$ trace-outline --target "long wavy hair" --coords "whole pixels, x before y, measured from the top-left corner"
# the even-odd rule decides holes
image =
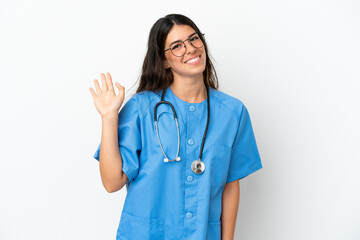
[[[170,68],[166,69],[164,65],[165,56],[164,51],[165,40],[166,40],[168,34],[174,25],[187,25],[194,29],[201,39],[205,48],[206,56],[206,66],[203,73],[204,79],[204,84],[214,89],[218,89],[218,78],[214,67],[210,59],[210,57],[206,42],[199,29],[192,20],[185,16],[180,14],[170,14],[157,20],[150,30],[148,42],[148,49],[143,64],[140,78],[140,82],[136,92],[137,93],[148,90],[153,91],[159,91],[169,86],[173,81],[173,74]]]

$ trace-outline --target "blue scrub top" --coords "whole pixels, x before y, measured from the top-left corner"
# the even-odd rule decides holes
[[[127,194],[121,216],[116,239],[137,240],[168,240],[172,239],[201,240],[221,240],[221,224],[220,219],[222,208],[222,194],[226,183],[241,179],[262,168],[261,160],[258,151],[248,111],[241,101],[220,91],[210,88],[210,120],[201,160],[205,163],[205,171],[201,174],[195,174],[191,169],[191,164],[194,160],[198,159],[207,119],[207,99],[200,103],[189,103],[177,97],[168,86],[163,99],[172,103],[176,111],[179,123],[180,139],[179,162],[164,162],[164,157],[159,144],[154,124],[154,107],[161,99],[161,92],[144,91],[136,94],[128,100],[119,113],[118,126],[119,148],[123,163],[122,169],[129,179],[127,183]],[[159,135],[164,150],[169,159],[174,159],[177,152],[177,130],[172,110],[169,105],[161,104],[157,111]],[[93,157],[99,161],[100,144]]]

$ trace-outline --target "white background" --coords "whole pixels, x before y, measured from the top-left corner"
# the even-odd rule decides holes
[[[264,168],[240,181],[240,203],[236,226],[235,239],[258,240],[360,240],[360,183],[359,168],[360,126],[359,96],[360,64],[360,2],[353,0],[313,0],[291,1],[286,0],[204,1],[45,1],[0,1],[0,55],[1,97],[0,224],[0,240],[39,239],[114,239],[127,189],[110,194],[103,188],[97,162],[92,157],[100,141],[102,120],[93,103],[89,89],[95,78],[100,80],[100,73],[110,72],[115,80],[124,85],[129,97],[137,88],[132,86],[137,82],[145,52],[148,34],[154,22],[169,13],[181,13],[191,18],[204,33],[219,76],[220,90],[242,100],[249,110]]]

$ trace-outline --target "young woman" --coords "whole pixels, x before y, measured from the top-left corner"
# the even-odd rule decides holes
[[[130,98],[118,114],[124,98],[124,87],[114,82],[120,93],[116,96],[110,74],[101,74],[102,89],[95,78],[94,83],[96,92],[90,88],[94,103],[102,119],[102,131],[101,142],[93,157],[99,161],[102,182],[108,192],[118,191],[126,184],[127,194],[117,233],[117,239],[146,240],[178,239],[215,240],[233,239],[239,200],[239,180],[262,168],[248,111],[241,101],[218,90],[216,73],[212,65],[204,36],[197,26],[187,17],[177,14],[171,14],[159,19],[152,27],[149,36],[147,53],[143,65],[139,86],[135,95]]]

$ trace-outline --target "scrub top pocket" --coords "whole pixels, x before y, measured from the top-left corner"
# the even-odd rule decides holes
[[[164,240],[164,232],[165,218],[145,218],[139,217],[123,212],[122,213],[120,223],[117,233],[117,240]]]
[[[211,182],[211,187],[217,189],[222,187],[225,185],[227,177],[229,165],[231,153],[231,148],[224,145],[211,145],[208,152],[207,156],[211,162],[211,177],[210,184]],[[205,158],[204,161],[206,161]]]

